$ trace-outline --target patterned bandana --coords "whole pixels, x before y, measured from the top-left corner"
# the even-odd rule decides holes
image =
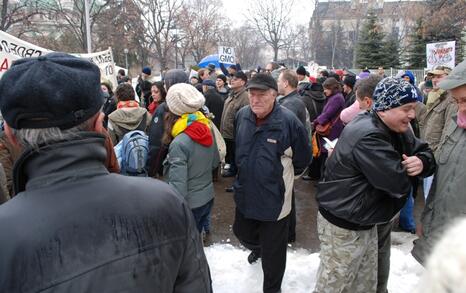
[[[383,111],[398,107],[408,103],[417,102],[418,95],[415,87],[411,85],[408,81],[403,80],[399,78],[391,77],[387,77],[380,81],[376,87],[373,94],[373,99],[374,101],[372,109],[375,111]]]
[[[130,101],[122,101],[118,102],[117,107],[117,109],[124,108],[135,108],[139,107],[139,103],[137,101],[133,100],[128,100]]]

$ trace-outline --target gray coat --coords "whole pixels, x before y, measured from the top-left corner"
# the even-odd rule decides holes
[[[170,144],[169,151],[165,166],[164,174],[168,175],[168,183],[174,187],[187,201],[191,209],[203,206],[214,198],[214,189],[212,181],[212,170],[216,168],[220,162],[218,150],[214,140],[213,144],[209,147],[203,146],[195,142],[185,133],[180,133]]]
[[[422,216],[423,234],[421,238],[416,240],[412,253],[415,258],[423,265],[426,260],[437,240],[454,221],[466,215],[466,192],[464,188],[464,182],[466,182],[466,157],[465,153],[466,147],[466,130],[457,126],[455,115],[446,126],[443,137],[435,154],[438,168],[435,174],[434,182],[429,194]]]

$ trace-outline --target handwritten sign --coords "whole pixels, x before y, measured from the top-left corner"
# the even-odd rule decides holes
[[[430,43],[426,45],[427,63],[427,67],[429,70],[442,65],[452,68],[455,66],[455,40],[450,42]]]

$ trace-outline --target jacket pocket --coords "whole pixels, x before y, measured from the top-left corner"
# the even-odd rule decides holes
[[[448,161],[449,157],[452,152],[458,141],[458,135],[454,135],[457,133],[456,132],[455,130],[454,132],[445,136],[443,143],[439,147],[437,151],[438,163],[440,164],[444,164]]]

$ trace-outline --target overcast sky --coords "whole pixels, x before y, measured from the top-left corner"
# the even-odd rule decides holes
[[[225,15],[232,20],[232,24],[236,27],[240,26],[246,19],[244,15],[252,0],[222,0],[224,7]],[[293,24],[301,24],[308,25],[311,17],[314,5],[314,1],[310,0],[296,0],[292,10],[291,16]]]

